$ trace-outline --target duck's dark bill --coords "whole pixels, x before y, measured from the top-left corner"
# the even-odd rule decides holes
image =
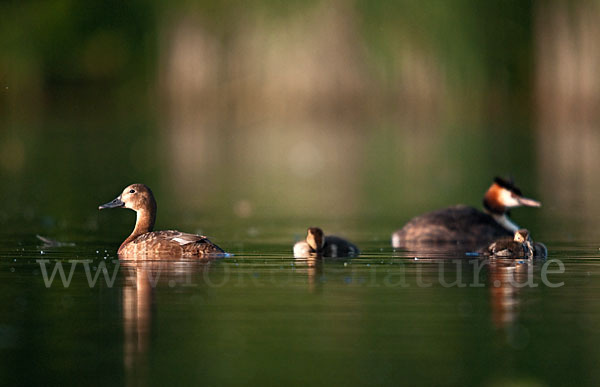
[[[123,207],[125,204],[120,198],[119,196],[112,201],[110,202],[99,206],[99,210],[100,209]]]

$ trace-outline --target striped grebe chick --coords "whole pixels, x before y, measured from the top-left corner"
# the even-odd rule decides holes
[[[155,222],[157,206],[152,191],[145,184],[132,184],[125,188],[119,196],[110,202],[99,206],[99,210],[109,208],[125,208],[134,210],[137,215],[134,230],[119,247],[118,254],[120,258],[133,259],[176,258],[184,257],[199,258],[221,256],[225,254],[224,250],[210,241],[207,237],[173,230],[161,231],[152,231]]]
[[[484,208],[483,212],[470,206],[460,205],[445,208],[418,216],[409,221],[403,228],[396,231],[392,234],[392,244],[394,248],[419,246],[421,244],[459,244],[484,246],[498,238],[505,236],[511,236],[520,228],[508,218],[508,211],[512,208],[521,206],[540,207],[541,203],[535,200],[524,197],[519,189],[510,181],[497,177],[484,195],[483,204]]]
[[[512,240],[507,238],[502,238],[491,244],[488,248],[488,254],[498,257],[517,258],[532,258],[534,255],[534,246],[528,230],[524,229],[520,229],[516,231]]]
[[[329,235],[325,236],[322,230],[317,227],[310,227],[307,231],[307,236],[305,240],[295,243],[293,248],[294,256],[297,258],[304,258],[317,256],[320,257],[350,257],[357,256],[360,252],[356,245],[340,237]]]

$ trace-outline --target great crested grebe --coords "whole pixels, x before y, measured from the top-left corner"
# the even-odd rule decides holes
[[[132,259],[155,258],[200,257],[223,256],[226,252],[203,236],[171,230],[163,231],[152,231],[155,222],[157,205],[151,190],[145,184],[132,184],[125,188],[119,196],[110,202],[99,206],[99,209],[123,207],[136,211],[137,217],[134,229],[130,236],[121,244],[118,250],[119,256]]]
[[[502,236],[511,236],[520,228],[508,218],[507,213],[510,209],[521,206],[540,207],[541,203],[535,200],[523,197],[521,191],[510,181],[497,177],[484,195],[483,203],[485,213],[472,207],[461,205],[445,208],[418,216],[409,221],[402,229],[395,231],[392,235],[392,245],[396,248],[417,246],[421,244],[446,244],[485,245]]]
[[[297,242],[293,248],[295,258],[303,258],[315,256],[326,257],[348,257],[357,256],[360,252],[357,246],[337,236],[325,236],[322,230],[317,227],[310,227],[307,231],[307,235],[306,240]]]

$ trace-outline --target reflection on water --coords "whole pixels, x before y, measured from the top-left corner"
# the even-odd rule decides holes
[[[587,291],[600,283],[587,273],[598,265],[590,260],[588,269],[567,271],[548,277],[552,284],[565,283],[557,289],[544,284],[544,269],[550,261],[494,260],[479,256],[468,256],[380,251],[377,243],[360,240],[364,255],[350,259],[293,259],[288,245],[276,245],[278,254],[240,254],[211,262],[169,261],[120,262],[115,281],[105,281],[102,272],[93,284],[88,281],[103,268],[104,258],[87,259],[99,248],[82,244],[44,250],[47,277],[62,262],[66,278],[74,267],[70,284],[65,287],[59,273],[46,285],[38,259],[39,249],[25,247],[25,251],[11,252],[5,243],[0,264],[0,350],[16,360],[0,365],[3,373],[27,357],[34,359],[52,354],[57,360],[48,368],[41,367],[29,382],[39,382],[50,375],[67,376],[85,348],[93,349],[93,356],[114,371],[108,381],[127,385],[202,382],[214,384],[268,383],[274,380],[356,384],[399,379],[432,383],[443,379],[452,384],[481,384],[501,378],[525,375],[548,383],[554,371],[536,359],[550,355],[564,362],[587,340],[597,340],[592,331],[575,334],[564,333],[566,314],[586,325],[600,321],[583,306],[571,311],[582,292],[586,292],[592,308],[600,304],[600,297]],[[106,378],[90,365],[80,367],[79,375]],[[420,371],[422,362],[443,364],[433,372]],[[499,375],[487,366],[492,361],[503,365],[505,371]],[[33,327],[43,326],[43,341]],[[585,351],[587,357],[598,359],[594,351]],[[110,265],[105,272],[111,277],[115,271]],[[564,254],[560,249],[551,249],[552,255]],[[580,263],[570,262],[568,267],[581,267]],[[558,273],[558,266],[554,263],[549,267]],[[557,339],[562,351],[554,350]],[[75,266],[68,261],[80,257]],[[447,358],[448,350],[458,355]]]
[[[148,354],[152,316],[152,307],[154,303],[154,288],[151,278],[156,276],[151,267],[149,271],[147,264],[127,264],[127,275],[123,290],[123,303],[124,349],[124,362],[127,378],[127,385],[135,385],[137,380],[142,384],[147,381]]]
[[[518,316],[519,306],[521,302],[520,295],[520,291],[521,287],[525,286],[531,278],[534,268],[534,260],[529,260],[491,259],[489,263],[489,277],[488,286],[490,290],[492,316],[492,320],[496,328],[504,328],[508,327],[516,321]]]
[[[390,296],[390,288],[399,291],[408,288],[417,288],[422,290],[437,289],[448,292],[462,288],[487,288],[490,313],[490,321],[507,343],[516,348],[525,347],[529,338],[523,334],[524,330],[519,323],[519,311],[523,296],[522,288],[540,286],[540,271],[544,262],[537,260],[488,259],[484,257],[456,259],[443,259],[438,251],[436,256],[419,258],[396,255],[396,258],[382,257],[373,257],[350,259],[338,259],[315,257],[287,260],[293,269],[274,268],[270,258],[265,265],[255,262],[241,267],[236,263],[222,263],[224,272],[219,275],[219,281],[208,276],[211,263],[166,261],[121,262],[121,272],[124,276],[122,297],[124,340],[124,364],[128,385],[145,384],[152,373],[149,355],[152,351],[156,315],[162,313],[156,302],[156,294],[181,286],[186,287],[234,287],[259,289],[269,285],[273,289],[298,285],[303,292],[322,296],[333,288],[344,286],[350,289],[357,287],[368,291],[382,287],[381,296]],[[472,307],[461,302],[460,313],[473,313]],[[270,276],[264,271],[271,271]]]
[[[208,270],[211,262],[206,260],[198,261],[170,261],[122,261],[120,265],[124,274],[122,307],[123,308],[124,348],[124,363],[127,381],[127,385],[144,385],[148,383],[148,358],[151,347],[152,328],[155,315],[155,295],[159,287],[192,286],[191,276]]]

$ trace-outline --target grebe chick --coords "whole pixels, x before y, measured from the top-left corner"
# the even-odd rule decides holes
[[[529,234],[529,231],[525,229],[521,229],[516,231],[512,240],[505,238],[503,238],[491,244],[488,248],[489,254],[499,257],[522,258],[520,257],[531,258],[534,256],[534,246]]]
[[[395,231],[392,235],[392,244],[394,248],[405,247],[417,247],[422,244],[468,244],[482,247],[502,236],[511,236],[520,228],[508,218],[508,211],[512,208],[521,206],[540,207],[541,203],[535,200],[523,197],[521,191],[510,181],[497,177],[484,195],[483,203],[485,213],[472,207],[461,205],[445,208],[418,216],[409,221],[402,229]]]
[[[135,210],[137,215],[135,227],[130,236],[119,246],[118,253],[120,257],[133,259],[194,257],[196,258],[222,256],[226,252],[203,236],[171,230],[163,231],[152,231],[155,222],[157,206],[152,191],[145,184],[132,184],[125,188],[121,194],[111,202],[99,206],[99,209],[116,208],[120,207]]]
[[[360,252],[356,246],[348,241],[336,236],[325,236],[322,230],[317,227],[310,227],[307,231],[307,235],[306,240],[297,242],[293,248],[295,258],[304,258],[317,256],[322,257],[348,257],[357,256]]]

